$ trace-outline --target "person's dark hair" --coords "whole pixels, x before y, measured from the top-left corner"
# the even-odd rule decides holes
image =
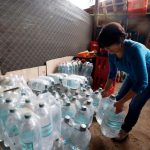
[[[119,23],[115,22],[111,22],[111,23],[106,24],[101,30],[97,39],[98,43],[101,48],[108,47],[114,44],[119,44],[123,42],[126,36],[126,33],[124,29]]]

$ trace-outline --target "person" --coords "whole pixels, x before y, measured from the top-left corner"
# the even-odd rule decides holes
[[[120,142],[126,139],[127,138],[129,133],[137,122],[141,111],[143,107],[147,101],[150,97],[150,50],[148,49],[142,44],[135,41],[126,39],[126,34],[124,29],[119,23],[115,22],[112,22],[105,25],[100,32],[98,38],[98,43],[100,47],[106,49],[108,52],[108,57],[110,69],[108,77],[106,84],[102,93],[103,98],[104,97],[108,96],[108,92],[110,88],[112,83],[115,79],[117,71],[117,70],[124,71],[127,75],[123,82],[123,83],[116,97],[117,102],[113,105],[116,107],[116,113],[117,113],[121,112],[123,108],[125,103],[131,99],[129,106],[128,112],[123,123],[120,131],[118,135],[114,140],[118,142]]]

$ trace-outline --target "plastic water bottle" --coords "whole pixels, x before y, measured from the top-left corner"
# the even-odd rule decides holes
[[[61,109],[61,105],[59,101],[54,101],[56,102],[52,105],[50,105],[50,109],[52,112],[52,117],[53,131],[53,136],[54,140],[56,140],[60,138],[61,136],[61,120],[62,114]]]
[[[81,124],[80,127],[80,129],[78,130],[74,130],[72,137],[72,149],[75,150],[88,150],[89,145],[91,138],[91,134],[89,130],[87,129],[85,124]]]
[[[7,119],[9,114],[9,109],[14,107],[14,102],[13,104],[12,100],[7,98],[5,101],[5,103],[1,104],[0,107],[0,141],[3,141],[4,139],[5,125]],[[9,145],[5,145],[6,147]]]
[[[81,108],[81,105],[79,101],[79,99],[78,101],[74,95],[71,101],[71,103],[75,106],[76,110],[77,113]]]
[[[21,123],[21,116],[19,112],[15,109],[10,109],[10,112],[6,122],[6,128],[5,137],[4,141],[5,145],[9,145],[11,150],[21,150],[20,138],[19,135],[20,131],[19,130]]]
[[[98,108],[100,102],[102,98],[102,97],[99,93],[99,91],[95,91],[92,95],[93,100],[93,104],[95,111],[96,112]]]
[[[70,150],[71,148],[71,136],[73,132],[73,124],[72,124],[70,116],[65,116],[64,120],[62,121],[61,136],[62,139],[64,144],[64,149],[66,150]]]
[[[123,111],[118,114],[116,114],[115,109],[116,108],[112,105],[114,104],[110,105],[106,111],[105,110],[103,121],[102,119],[101,130],[103,135],[110,138],[113,138],[118,136],[120,130],[125,118],[125,114],[124,111]]]
[[[48,150],[52,149],[53,143],[53,137],[52,133],[53,129],[52,119],[52,115],[50,111],[49,112],[44,103],[40,103],[39,106],[39,107],[36,112],[36,114],[40,117],[40,121],[41,135],[42,150]]]
[[[62,108],[62,118],[63,118],[67,115],[71,117],[73,119],[75,117],[76,113],[76,109],[75,105],[71,104],[73,103],[67,102],[66,102]]]
[[[90,113],[86,106],[82,106],[82,107],[76,115],[74,120],[76,124],[86,124],[88,127],[90,123],[90,118],[89,113]]]
[[[94,109],[93,105],[91,100],[89,100],[91,99],[87,100],[85,106],[86,104],[86,106],[89,111],[89,115],[90,121],[88,127],[88,129],[91,125],[93,121]]]
[[[105,111],[107,110],[109,106],[113,104],[115,101],[115,96],[113,95],[109,96],[111,97],[102,98],[99,104],[99,106],[96,113],[96,118],[97,122],[101,125],[104,115]]]
[[[25,118],[22,122],[20,129],[20,135],[21,145],[21,149],[26,150],[41,150],[41,137],[40,132],[41,134],[40,130],[39,123],[33,116],[30,115],[32,114],[28,113],[24,115],[24,119]]]

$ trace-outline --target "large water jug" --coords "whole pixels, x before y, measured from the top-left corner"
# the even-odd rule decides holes
[[[116,114],[115,110],[116,110],[114,106],[112,105],[114,104],[110,105],[106,111],[105,110],[103,121],[102,119],[101,130],[103,135],[110,138],[113,138],[118,136],[120,130],[125,118],[125,112],[123,111],[117,114]]]
[[[75,117],[76,113],[76,109],[75,105],[69,102],[66,102],[62,108],[62,118],[63,118],[67,115],[71,117],[73,119]]]
[[[70,150],[71,148],[71,137],[73,130],[73,123],[70,117],[71,116],[65,116],[65,117],[62,122],[61,135],[61,137],[63,141],[64,145],[64,149],[66,150]]]
[[[20,150],[21,148],[20,139],[19,135],[20,133],[19,129],[21,124],[21,116],[19,112],[15,109],[10,109],[10,112],[8,117],[6,121],[5,139],[4,140],[5,145],[9,145],[11,150]]]
[[[49,108],[52,112],[52,116],[53,126],[53,136],[54,140],[56,140],[60,138],[61,136],[61,119],[62,115],[61,108],[61,103],[58,101],[54,101],[56,102],[49,106],[51,107]]]
[[[112,95],[109,97],[102,98],[99,104],[99,106],[96,113],[96,118],[97,122],[101,125],[104,115],[105,111],[107,110],[110,105],[114,104],[115,100],[116,100],[114,95]]]
[[[24,115],[24,120],[22,122],[20,129],[20,134],[21,146],[22,148],[20,149],[27,150],[41,150],[41,137],[39,123],[30,113],[28,113]]]
[[[102,98],[102,97],[99,93],[99,91],[95,91],[92,95],[93,100],[93,104],[95,111],[96,112],[98,108],[100,102]]]
[[[90,121],[91,117],[90,119],[90,113],[86,106],[82,106],[82,107],[79,111],[78,113],[77,111],[77,113],[74,120],[76,124],[80,124],[78,125],[83,124],[87,124],[85,125],[89,126],[91,119]]]
[[[93,121],[94,109],[93,105],[91,100],[90,99],[86,101],[85,105],[87,108],[89,112],[89,116],[90,120],[88,127],[88,129],[91,125]]]
[[[52,114],[50,110],[48,112],[48,109],[46,107],[44,103],[40,103],[39,106],[39,107],[36,112],[36,113],[40,118],[39,122],[40,121],[41,134],[41,138],[42,150],[51,150],[53,145],[53,133],[52,135],[53,129],[52,118]]]
[[[72,145],[72,150],[87,150],[89,149],[89,145],[91,138],[91,134],[89,130],[87,129],[85,124],[81,124],[79,130],[74,130],[74,131],[71,137]]]
[[[76,110],[77,113],[81,108],[81,105],[79,99],[78,101],[74,95],[71,101],[71,103],[75,106]]]

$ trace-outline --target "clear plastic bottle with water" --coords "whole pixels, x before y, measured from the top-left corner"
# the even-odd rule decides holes
[[[62,114],[61,109],[61,105],[59,101],[55,101],[55,103],[51,104],[49,109],[52,111],[52,116],[53,130],[53,139],[56,140],[60,138],[61,136],[61,120]]]
[[[74,95],[71,101],[71,103],[75,106],[76,110],[77,113],[81,108],[81,104],[79,100],[78,101]]]
[[[51,150],[53,145],[53,133],[52,135],[53,129],[52,118],[52,114],[50,110],[47,109],[44,103],[40,103],[38,108],[36,112],[36,113],[40,118],[39,122],[40,121],[41,134],[41,138],[42,150]]]
[[[89,116],[90,113],[86,106],[82,106],[80,110],[79,109],[79,113],[78,111],[77,113],[74,120],[75,123],[80,125],[81,124],[86,124],[88,127],[90,123],[90,114]]]
[[[15,109],[10,109],[10,112],[6,122],[6,126],[5,137],[4,141],[5,145],[9,145],[11,150],[21,150],[20,138],[19,136],[20,132],[19,130],[21,123],[21,116],[19,112]]]
[[[74,130],[74,131],[71,137],[72,145],[72,150],[87,150],[89,149],[89,145],[91,138],[91,134],[89,130],[87,128],[85,124],[81,124],[79,130]]]
[[[8,97],[2,105],[0,105],[0,141],[3,141],[4,139],[5,126],[6,122],[7,119],[9,114],[9,110],[10,108],[14,108],[15,106],[11,99],[8,99]],[[6,144],[5,146],[7,147],[10,146]]]
[[[90,99],[86,101],[85,105],[87,108],[89,112],[89,116],[90,120],[88,125],[88,129],[90,127],[93,121],[94,109],[93,105],[91,100]]]
[[[125,118],[125,112],[123,111],[117,114],[116,114],[115,110],[116,112],[116,110],[113,104],[111,105],[110,105],[106,111],[105,110],[103,121],[102,119],[101,130],[103,135],[110,138],[113,138],[118,136],[120,130]]]
[[[105,111],[107,110],[109,106],[113,104],[115,101],[116,100],[114,95],[112,95],[109,97],[102,98],[99,104],[99,106],[96,113],[96,118],[97,122],[101,125],[104,115]]]
[[[39,122],[29,113],[28,113],[24,115],[24,119],[21,124],[20,131],[20,137],[21,145],[21,149],[26,150],[41,150],[41,138]]]
[[[99,91],[95,91],[92,95],[93,100],[93,104],[95,111],[96,112],[98,108],[100,102],[102,98],[102,97],[99,93]]]
[[[70,116],[67,115],[67,117],[66,115],[62,122],[61,135],[61,137],[63,141],[64,146],[64,150],[70,150],[71,148],[71,136],[73,132],[73,124],[71,120]]]
[[[75,105],[71,104],[73,103],[67,102],[66,102],[62,108],[62,118],[63,118],[67,115],[71,117],[73,119],[75,117],[76,113],[76,109]]]

